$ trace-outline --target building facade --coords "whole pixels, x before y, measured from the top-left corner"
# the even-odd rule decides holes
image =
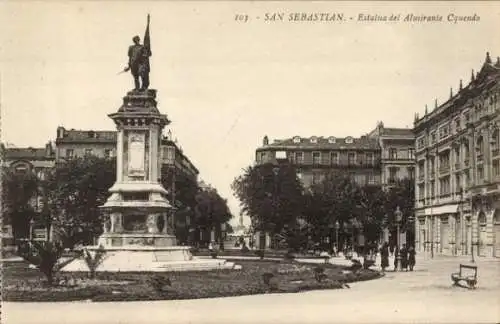
[[[256,149],[256,164],[275,163],[282,159],[297,167],[299,176],[306,188],[322,181],[328,172],[342,172],[351,175],[358,184],[381,184],[380,149],[376,139],[365,136],[358,138],[351,137],[339,138],[332,136],[326,138],[314,136],[307,138],[297,136],[288,139],[276,140],[270,143],[266,135],[263,140],[263,145]]]
[[[369,133],[367,137],[377,139],[381,152],[381,181],[384,186],[390,186],[394,184],[399,180],[406,179],[414,179],[415,175],[415,137],[412,129],[404,128],[385,128],[383,122],[379,122],[376,128]]]
[[[32,148],[34,147],[23,148],[7,147],[3,144],[0,145],[0,154],[2,158],[2,170],[9,169],[17,173],[34,173],[38,179],[43,180],[48,171],[55,165],[55,151],[53,143],[49,142],[43,148]],[[5,219],[3,219],[2,230],[4,240],[7,245],[13,244],[13,232],[11,224]],[[30,204],[36,214],[41,215],[43,208],[43,197],[40,190],[31,200]]]
[[[435,104],[434,110],[415,120],[414,129],[416,140],[416,215],[415,230],[417,251],[435,254],[456,255],[464,255],[473,253],[477,256],[500,256],[500,158],[499,151],[500,101],[500,59],[493,63],[488,53],[485,61],[477,75],[473,71],[470,83],[464,87],[461,80],[459,90],[454,96],[451,92],[449,100],[440,105]]]

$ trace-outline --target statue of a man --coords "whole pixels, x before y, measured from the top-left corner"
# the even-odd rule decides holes
[[[140,37],[136,35],[133,39],[134,45],[129,46],[128,54],[129,60],[128,65],[124,71],[131,71],[131,73],[134,78],[135,90],[142,90],[148,89],[149,85],[149,74],[150,70],[149,57],[151,56],[151,52],[148,47],[140,44]]]

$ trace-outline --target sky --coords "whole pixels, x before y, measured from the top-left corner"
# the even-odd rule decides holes
[[[173,121],[169,127],[185,153],[200,171],[200,178],[211,184],[228,200],[231,211],[238,219],[239,205],[230,188],[232,180],[254,161],[255,151],[266,134],[271,140],[299,136],[361,136],[374,128],[379,120],[387,127],[412,127],[415,113],[423,114],[426,104],[432,109],[435,99],[442,103],[449,98],[450,87],[457,91],[460,79],[469,82],[472,69],[481,68],[488,50],[495,61],[500,54],[500,39],[497,35],[500,10],[500,2],[399,2],[209,1],[92,1],[3,1],[0,5],[0,68],[1,140],[19,147],[42,147],[47,141],[55,139],[57,126],[79,129],[114,130],[114,123],[106,116],[118,109],[126,92],[134,86],[130,74],[118,74],[127,64],[127,50],[134,35],[144,36],[147,13],[151,13],[151,87],[158,90],[159,109]],[[284,13],[287,20],[289,13],[344,13],[345,21],[322,22],[265,21],[266,14]],[[424,23],[371,21],[358,21],[359,14],[384,16],[412,14],[441,15],[444,21]],[[446,21],[449,15],[477,15],[480,21],[455,23]],[[236,21],[236,14],[250,17],[246,22]]]

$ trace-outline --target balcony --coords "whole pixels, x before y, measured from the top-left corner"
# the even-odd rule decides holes
[[[450,166],[448,165],[444,165],[446,166],[441,166],[439,169],[439,174],[441,175],[445,174],[449,174],[450,170]]]

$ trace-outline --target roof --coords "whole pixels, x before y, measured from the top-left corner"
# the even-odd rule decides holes
[[[413,131],[412,129],[404,128],[383,128],[382,133],[381,135],[384,136],[409,136],[413,137],[414,135]]]
[[[54,154],[47,154],[46,148],[35,148],[29,147],[27,148],[5,148],[4,152],[4,159],[9,160],[23,159],[28,160],[41,160],[54,159]]]
[[[117,131],[104,131],[82,130],[77,130],[73,129],[69,130],[63,129],[63,136],[57,138],[56,143],[116,143],[117,139]]]
[[[259,148],[256,150],[266,150],[271,148],[282,149],[293,149],[297,148],[308,149],[356,149],[379,150],[378,142],[377,139],[365,137],[365,136],[359,138],[349,137],[345,137],[341,138],[332,136],[328,137],[317,137],[313,136],[308,138],[295,136],[296,137],[274,141],[274,142]],[[300,142],[295,142],[294,139],[297,139],[300,138]],[[346,142],[346,139],[352,139],[352,142]]]
[[[415,121],[415,128],[419,128],[421,124],[430,120],[446,111],[455,107],[463,106],[471,99],[492,88],[500,82],[500,58],[497,58],[497,62],[493,64],[488,52],[486,58],[486,59],[480,71],[475,76],[473,70],[470,83],[465,87],[459,90],[458,93],[451,97],[445,102],[437,107],[429,113],[427,113],[422,117]]]

